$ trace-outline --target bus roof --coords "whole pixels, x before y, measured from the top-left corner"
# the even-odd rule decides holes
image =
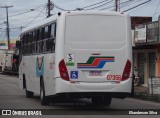
[[[53,15],[55,16],[52,16],[41,21],[30,26],[28,26],[28,27],[23,29],[21,33],[22,34],[29,31],[33,31],[32,30],[37,28],[46,24],[48,24],[56,20],[57,19],[57,15]]]
[[[127,15],[127,13],[123,13],[110,11],[68,11],[64,12],[59,12],[60,14],[73,15],[79,15],[88,14],[92,14],[92,15],[94,14],[97,15],[95,14],[100,15],[98,14],[105,15],[111,15],[122,16]],[[58,14],[55,14],[57,15],[52,16],[41,21],[37,23],[35,23],[35,24],[23,29],[21,33],[22,34],[27,32],[32,31],[32,30],[42,26],[50,23],[56,20],[58,16]]]

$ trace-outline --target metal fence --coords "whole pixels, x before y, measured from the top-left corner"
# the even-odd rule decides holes
[[[149,79],[148,83],[149,89],[149,94],[160,94],[160,77],[151,76]]]

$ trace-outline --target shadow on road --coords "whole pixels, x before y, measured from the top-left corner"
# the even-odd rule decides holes
[[[107,106],[96,106],[92,105],[91,100],[92,99],[83,99],[85,98],[81,99],[77,99],[65,98],[56,98],[56,99],[52,97],[51,96],[48,100],[48,102],[49,102],[47,106],[53,107],[52,106],[55,108],[55,107],[59,109],[64,109],[68,108],[66,109],[85,110],[83,109],[93,110],[100,109],[98,110],[103,109],[108,109],[111,107]],[[38,100],[40,104],[40,97],[38,96],[34,96],[33,100],[34,99],[37,101]]]

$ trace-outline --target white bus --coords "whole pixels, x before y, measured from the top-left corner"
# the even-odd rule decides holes
[[[59,13],[56,15],[46,19],[43,21],[27,28],[23,30],[20,36],[21,38],[20,64],[19,69],[20,87],[26,90],[26,97],[32,97],[34,93],[40,94],[41,105],[47,104],[47,100],[49,96],[59,97],[66,98],[64,97],[75,98],[91,98],[92,103],[96,105],[110,105],[112,97],[123,98],[128,95],[131,91],[132,80],[131,76],[132,50],[131,29],[130,22],[130,18],[127,14],[111,12],[87,11],[72,11]]]

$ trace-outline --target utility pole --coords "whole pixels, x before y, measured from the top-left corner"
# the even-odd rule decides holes
[[[8,46],[8,50],[10,50],[10,31],[9,26],[8,13],[8,8],[13,7],[13,5],[11,6],[1,6],[1,8],[6,8],[6,10],[7,22],[6,21],[7,26],[6,30],[7,34]]]
[[[52,1],[48,0],[47,9],[48,7],[48,13],[47,18],[51,16],[50,12],[51,10],[51,2]]]
[[[118,11],[120,11],[120,0],[115,0],[115,9],[116,13]]]

